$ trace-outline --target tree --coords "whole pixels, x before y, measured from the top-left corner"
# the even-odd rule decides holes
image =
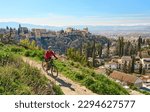
[[[82,39],[81,42],[79,49],[80,49],[80,55],[82,55],[83,50]]]
[[[119,37],[117,41],[116,50],[117,52],[117,56],[118,54],[121,58],[123,56],[124,50],[124,38],[123,37]]]
[[[142,40],[141,36],[139,36],[138,41],[138,50],[140,53],[141,49]]]
[[[123,55],[128,56],[130,56],[134,54],[134,48],[131,42],[127,41],[129,42],[125,42],[124,44],[124,48]]]
[[[21,32],[21,25],[19,23],[18,34],[19,36]]]
[[[120,43],[120,48],[121,46],[120,50],[121,48],[120,55],[121,56],[123,56],[124,42],[124,38],[122,37],[121,36]]]
[[[32,40],[30,47],[33,49],[37,48],[36,47],[36,43],[35,40]]]
[[[146,43],[146,39],[143,39],[142,42],[143,45],[147,44]]]
[[[128,55],[128,44],[127,42],[124,44],[123,55],[126,56]]]
[[[68,50],[67,48],[67,57],[71,59],[74,59],[74,52],[75,52],[73,48],[69,48]]]
[[[147,39],[147,43],[149,46],[150,48],[150,39]]]
[[[6,26],[6,29],[9,30],[9,28],[10,27]]]
[[[134,55],[134,49],[132,44],[130,43],[128,50],[128,54],[129,56]]]
[[[98,54],[99,58],[101,58],[102,52],[102,46],[99,42],[97,45],[96,43],[96,50]]]
[[[9,42],[12,35],[13,31],[13,30],[10,26],[10,31],[9,40]]]
[[[78,62],[79,62],[83,65],[86,66],[87,64],[86,58],[85,55],[80,55],[80,51],[76,49],[72,48],[68,48],[67,51],[67,57],[72,60]]]
[[[142,63],[140,63],[139,70],[139,74],[142,74]]]
[[[0,38],[3,38],[3,34],[0,34]]]
[[[144,67],[142,70],[142,75],[145,75],[145,71],[146,72]]]
[[[21,41],[20,39],[20,44],[24,46],[29,48],[30,47],[30,43],[29,39],[22,39]]]
[[[95,56],[96,50],[95,43],[95,39],[94,38],[93,43],[92,52],[93,50],[92,55],[92,60],[93,58],[92,64],[93,62],[92,66],[95,67],[95,63],[96,55]]]
[[[108,40],[107,47],[107,55],[106,53],[107,57],[109,57],[110,51],[110,42]]]
[[[90,56],[90,52],[91,44],[88,42],[84,44],[84,52],[87,63],[88,61],[88,57]]]
[[[3,35],[4,34],[0,34],[0,41],[2,41]]]
[[[131,73],[134,73],[134,69],[136,68],[134,68],[135,62],[135,56],[132,56],[132,64],[131,69]]]

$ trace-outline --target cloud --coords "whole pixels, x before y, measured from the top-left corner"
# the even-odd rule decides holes
[[[28,23],[37,25],[41,25],[58,26],[63,26],[80,25],[150,25],[150,17],[149,15],[141,14],[134,14],[124,15],[116,16],[112,15],[102,16],[84,16],[80,17],[74,16],[56,15],[56,14],[49,13],[47,17],[43,17],[29,18],[0,18],[0,22],[12,22]]]

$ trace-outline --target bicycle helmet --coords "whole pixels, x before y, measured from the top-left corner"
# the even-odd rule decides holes
[[[51,46],[48,46],[48,49],[51,49]]]

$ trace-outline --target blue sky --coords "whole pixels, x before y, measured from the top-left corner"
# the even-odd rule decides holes
[[[76,25],[150,25],[150,0],[0,0],[0,22],[5,22],[12,21],[25,23],[29,23],[43,25],[57,26]]]

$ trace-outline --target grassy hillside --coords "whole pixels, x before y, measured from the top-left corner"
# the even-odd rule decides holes
[[[15,55],[14,54],[13,52],[9,52],[10,48],[7,45],[7,47],[2,44],[0,44],[0,94],[3,95],[23,95],[32,95],[36,94],[41,95],[60,94],[64,94],[63,93],[60,88],[60,87],[53,84],[47,79],[46,79],[44,75],[41,74],[39,70],[30,66],[22,61],[19,56]],[[22,50],[21,48],[17,48],[18,50],[18,51]]]
[[[93,91],[95,93],[105,95],[124,95],[129,94],[126,89],[125,89],[119,85],[115,82],[109,79],[105,76],[104,75],[95,73],[94,70],[84,67],[78,63],[70,61],[60,62],[61,61],[56,61],[56,64],[60,72],[61,72],[67,77],[75,81],[80,83],[85,86],[89,89]]]
[[[80,83],[80,84],[85,86],[89,89],[98,94],[111,95],[124,95],[129,94],[128,91],[121,86],[119,85],[115,82],[109,79],[105,76],[104,75],[95,73],[92,69],[84,67],[78,63],[77,63],[67,60],[64,62],[62,62],[58,60],[54,62],[57,66],[59,70],[59,72],[63,73],[65,76],[75,81]],[[8,46],[1,47],[2,50],[6,52],[17,53],[15,54],[23,55],[28,57],[32,57],[38,60],[42,60],[43,54],[44,53],[43,50],[33,50],[22,48],[24,47],[13,46],[8,45]],[[35,74],[33,69],[29,72],[34,72],[29,74],[34,74]],[[37,84],[45,84],[45,82],[40,82]],[[35,79],[36,78],[38,79],[39,78],[35,76]],[[31,80],[30,80],[31,82],[33,81]],[[42,78],[41,80],[43,81]],[[34,77],[33,75],[32,76]]]

